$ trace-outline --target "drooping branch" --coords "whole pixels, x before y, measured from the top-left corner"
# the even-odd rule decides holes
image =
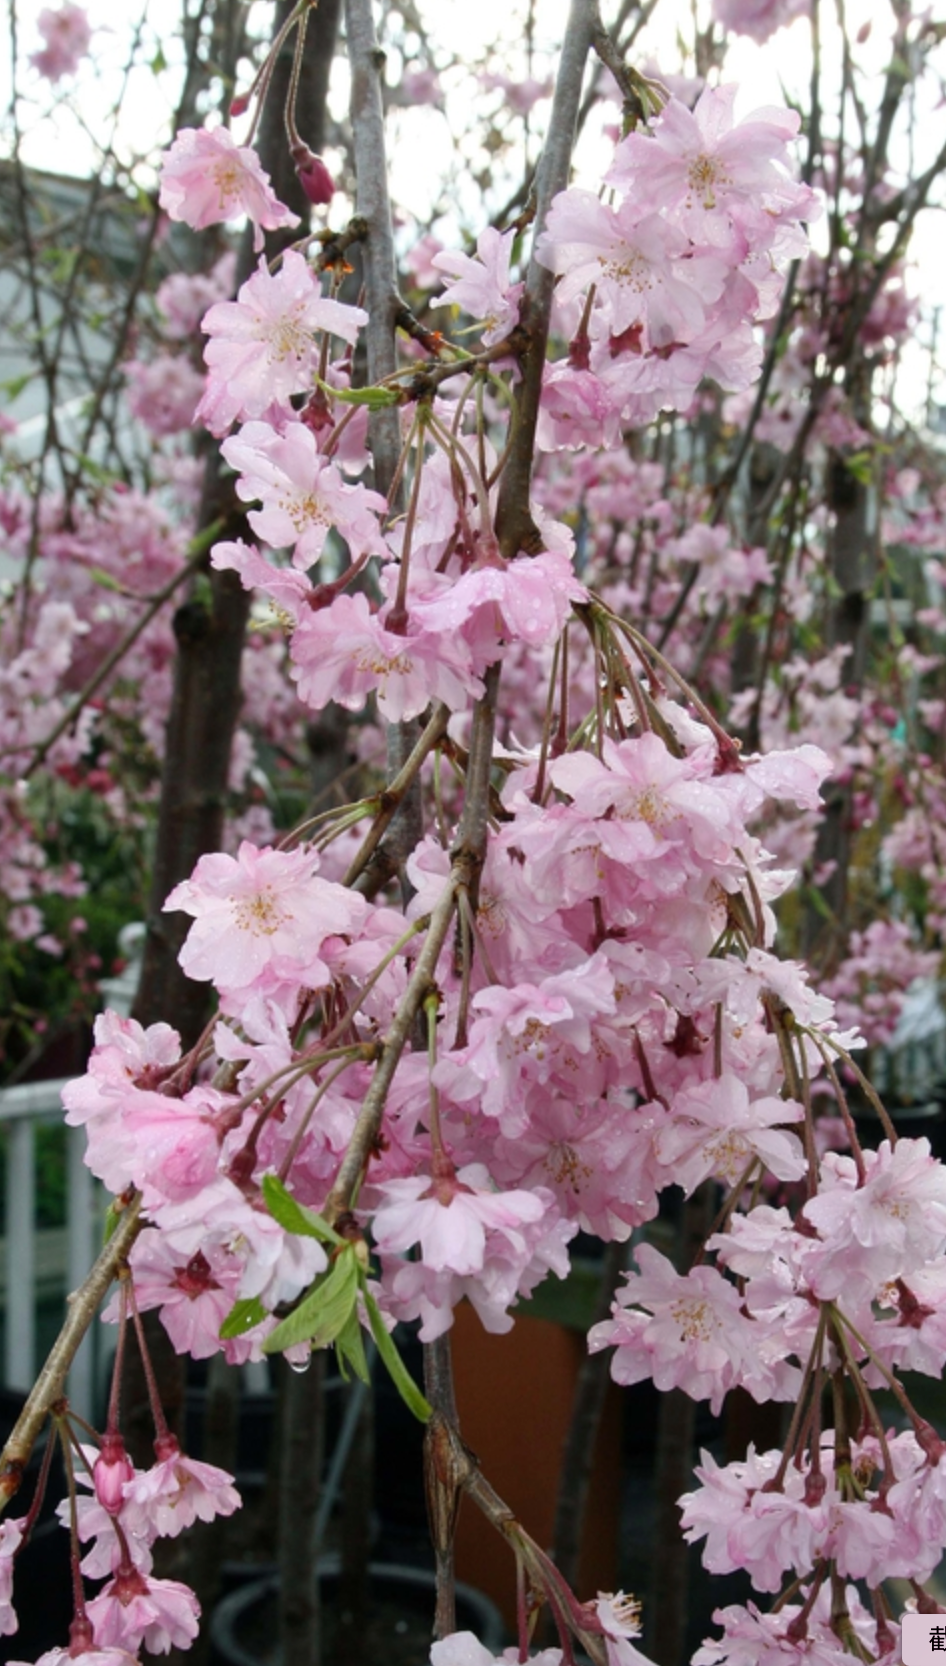
[[[400,305],[390,203],[388,193],[382,86],[384,56],[377,39],[370,0],[345,0],[346,31],[351,77],[350,113],[357,184],[356,212],[368,226],[364,265],[365,305],[369,315],[366,337],[368,381],[374,385],[397,369],[396,330]],[[387,496],[394,477],[401,448],[400,425],[396,408],[372,412],[368,432],[377,489]]]
[[[376,36],[371,0],[345,0],[346,29],[351,78],[350,113],[356,177],[356,211],[368,227],[363,252],[364,291],[369,321],[365,332],[368,382],[376,383],[397,370],[396,332],[402,305],[399,297],[391,209],[388,193],[382,81],[384,58]],[[373,866],[378,886],[398,875],[404,890],[406,859],[422,834],[419,779],[406,794],[378,847]],[[389,501],[389,512],[394,513],[404,498],[398,477],[401,448],[400,418],[396,407],[370,413],[368,442],[373,460],[375,485]],[[387,725],[387,764],[389,780],[401,773],[417,742],[417,723],[401,722]]]
[[[513,441],[499,490],[497,532],[501,553],[509,560],[521,552],[538,553],[542,543],[529,508],[535,437],[547,345],[554,274],[536,260],[534,240],[519,317],[529,343],[522,357],[522,380],[515,392]],[[552,106],[549,127],[536,175],[536,211],[534,239],[541,234],[552,198],[567,187],[585,69],[597,17],[597,7],[592,0],[572,0]]]
[[[137,1196],[124,1211],[114,1232],[80,1287],[70,1297],[67,1318],[30,1393],[0,1457],[0,1512],[19,1489],[32,1450],[54,1405],[62,1397],[66,1377],[80,1344],[95,1318],[99,1305],[117,1274],[141,1228],[140,1200]]]
[[[589,1616],[580,1610],[549,1559],[526,1531],[513,1512],[482,1473],[475,1457],[464,1444],[454,1426],[436,1410],[428,1428],[441,1487],[468,1496],[489,1522],[507,1541],[534,1592],[550,1600],[558,1626],[567,1626],[595,1666],[606,1666],[607,1655],[604,1637],[595,1633],[588,1623]]]

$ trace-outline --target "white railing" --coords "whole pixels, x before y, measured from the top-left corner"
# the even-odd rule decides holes
[[[6,1387],[26,1391],[32,1386],[38,1369],[36,1322],[38,1289],[57,1277],[64,1282],[66,1296],[82,1282],[99,1250],[104,1216],[100,1189],[84,1162],[86,1140],[83,1128],[66,1128],[66,1183],[67,1215],[65,1229],[39,1232],[36,1227],[36,1128],[41,1124],[62,1125],[61,1091],[67,1079],[23,1083],[0,1091],[0,1123],[7,1133],[6,1212],[6,1239],[0,1247],[0,1270],[5,1316],[3,1379]],[[81,1344],[68,1377],[67,1393],[79,1415],[91,1420],[95,1411],[99,1349],[94,1327]],[[120,976],[102,981],[103,996],[108,1007],[127,1015],[137,983],[143,926],[133,924],[122,932],[120,942],[128,964]]]
[[[40,1123],[61,1124],[63,1113],[60,1097],[63,1080],[21,1084],[0,1092],[0,1121],[7,1129],[6,1237],[2,1264],[5,1311],[4,1384],[10,1388],[28,1390],[37,1372],[36,1315],[39,1274],[64,1273],[67,1294],[80,1284],[90,1268],[100,1245],[102,1212],[97,1205],[97,1185],[84,1162],[85,1132],[80,1128],[66,1130],[66,1169],[67,1215],[64,1245],[62,1232],[38,1232],[35,1223],[36,1187],[36,1129]],[[94,1337],[87,1334],[70,1370],[67,1393],[78,1414],[88,1419],[94,1411],[96,1354]]]

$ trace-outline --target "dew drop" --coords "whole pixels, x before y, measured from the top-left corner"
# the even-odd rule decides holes
[[[297,1374],[304,1374],[310,1367],[312,1360],[311,1354],[303,1361],[289,1361],[290,1369]]]

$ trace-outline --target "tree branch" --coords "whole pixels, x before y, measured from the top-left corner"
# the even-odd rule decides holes
[[[554,196],[567,187],[585,67],[597,16],[596,0],[572,0],[552,107],[549,129],[536,174],[536,215],[533,248],[520,310],[520,321],[529,342],[522,359],[523,376],[514,397],[514,432],[510,453],[500,485],[496,528],[501,552],[508,560],[520,553],[538,553],[542,546],[529,506],[536,429],[548,338],[554,274],[535,259],[535,247]]]
[[[0,1457],[0,1512],[17,1492],[34,1445],[53,1406],[62,1397],[66,1376],[78,1349],[96,1314],[100,1303],[123,1263],[143,1224],[140,1215],[140,1197],[138,1193],[123,1213],[114,1232],[79,1289],[70,1296],[68,1316],[27,1399]]]

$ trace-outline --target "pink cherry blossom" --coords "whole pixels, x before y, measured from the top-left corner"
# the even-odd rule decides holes
[[[430,1666],[495,1666],[496,1657],[486,1648],[471,1631],[456,1631],[447,1637],[432,1644],[430,1650]]]
[[[4,1519],[0,1526],[0,1636],[12,1635],[18,1628],[18,1619],[13,1605],[12,1594],[15,1555],[23,1539],[23,1529],[25,1518]]]
[[[713,1619],[724,1631],[720,1640],[709,1640],[693,1655],[693,1666],[849,1666],[852,1655],[833,1630],[830,1603],[833,1592],[827,1580],[820,1590],[801,1636],[797,1628],[802,1612],[800,1602],[789,1603],[770,1613],[762,1613],[752,1601],[743,1606],[734,1605],[715,1611]],[[855,1586],[847,1586],[844,1595],[859,1646],[872,1660],[887,1652],[880,1645],[876,1620],[863,1606]],[[895,1654],[889,1659],[900,1658],[896,1645],[899,1627],[887,1620],[887,1636],[893,1638]]]
[[[540,451],[549,452],[567,449],[577,450],[587,445],[612,447],[616,444],[620,430],[620,405],[605,381],[587,369],[577,368],[564,360],[545,366],[536,442]]]
[[[653,1666],[648,1658],[639,1651],[631,1640],[640,1636],[640,1605],[634,1598],[619,1592],[615,1594],[599,1593],[597,1600],[593,1605],[595,1616],[604,1633],[609,1666]]]
[[[491,1188],[489,1174],[480,1164],[462,1168],[452,1180],[432,1181],[424,1175],[388,1182],[381,1187],[383,1201],[374,1214],[372,1232],[380,1253],[403,1252],[419,1243],[424,1264],[435,1271],[449,1271],[462,1276],[481,1272],[487,1252],[487,1237],[502,1236],[516,1250],[523,1248],[522,1225],[539,1220],[546,1211],[538,1193],[522,1191],[496,1192]]]
[[[249,511],[248,520],[260,537],[275,548],[294,546],[294,563],[305,569],[321,555],[329,530],[334,527],[348,544],[353,560],[367,553],[386,553],[377,517],[385,511],[385,499],[361,485],[348,485],[334,464],[319,456],[313,431],[301,422],[288,422],[281,434],[264,422],[250,422],[221,446],[222,454],[240,476],[236,488],[243,501],[261,500],[262,509]]]
[[[693,339],[705,325],[706,306],[722,294],[727,264],[715,255],[691,255],[686,235],[658,214],[643,214],[631,204],[613,209],[591,193],[574,188],[554,199],[537,252],[537,259],[561,275],[560,300],[565,301],[594,283],[615,337],[640,324],[644,348],[662,348]]]
[[[451,710],[464,710],[482,691],[482,683],[474,672],[471,652],[463,637],[423,631],[401,635],[388,630],[370,610],[364,594],[339,594],[328,608],[302,616],[291,640],[291,658],[301,700],[314,709],[321,709],[332,699],[348,710],[361,710],[369,693],[375,692],[381,714],[391,722],[418,716],[434,698],[442,700]]]
[[[280,268],[272,275],[264,260],[242,286],[235,301],[219,301],[204,316],[201,329],[210,338],[203,353],[210,374],[196,415],[215,435],[223,435],[235,419],[262,418],[275,403],[289,411],[290,395],[311,390],[318,367],[323,331],[354,344],[359,328],[368,321],[364,310],[323,296],[311,267],[297,250],[285,252]]]
[[[198,1520],[209,1521],[219,1516],[228,1516],[241,1506],[240,1496],[233,1485],[233,1478],[218,1467],[193,1460],[182,1453],[174,1436],[166,1434],[156,1442],[156,1462],[149,1470],[137,1472],[124,1487],[125,1518],[132,1533],[141,1530],[135,1526],[140,1518],[147,1521],[150,1532],[163,1536],[175,1536]]]
[[[527,115],[538,101],[549,96],[553,89],[553,82],[548,78],[540,81],[533,77],[508,76],[500,72],[488,71],[480,73],[478,80],[489,91],[497,90],[503,92],[505,104],[519,115]]]
[[[430,1666],[519,1666],[520,1656],[518,1649],[508,1648],[499,1656],[494,1656],[471,1631],[455,1631],[445,1638],[432,1644],[430,1651]],[[561,1666],[563,1659],[562,1649],[548,1648],[528,1656],[527,1666]]]
[[[153,1653],[168,1653],[172,1647],[187,1648],[197,1635],[200,1607],[192,1590],[181,1582],[151,1578],[126,1563],[87,1607],[97,1645],[136,1651],[141,1645]]]
[[[231,1099],[201,1082],[180,1098],[153,1092],[129,1092],[121,1112],[121,1133],[127,1149],[125,1185],[132,1184],[144,1190],[149,1205],[165,1198],[176,1199],[194,1196],[213,1180],[218,1165],[222,1137],[233,1118]],[[94,1129],[90,1137],[90,1167],[93,1157]]]
[[[804,1205],[805,1219],[818,1230],[822,1242],[814,1248],[805,1269],[812,1287],[821,1299],[855,1299],[856,1291],[869,1297],[889,1279],[909,1276],[914,1270],[941,1255],[946,1244],[946,1170],[931,1156],[929,1140],[900,1138],[894,1148],[884,1139],[876,1152],[864,1152],[865,1180],[859,1185],[854,1160],[828,1152],[822,1160],[819,1192]]]
[[[68,2],[55,9],[46,7],[36,17],[36,25],[45,42],[44,48],[31,54],[30,62],[39,73],[55,84],[65,76],[74,74],[82,59],[88,52],[92,31],[85,8]]]
[[[122,1541],[116,1532],[116,1521],[124,1529],[125,1523],[121,1515],[116,1516],[104,1509],[94,1494],[90,1497],[81,1492],[76,1501],[79,1540],[85,1545],[89,1540],[93,1541],[83,1556],[80,1565],[81,1570],[88,1578],[109,1578],[117,1572],[127,1552],[134,1567],[144,1574],[150,1573],[153,1563],[152,1548],[154,1536],[145,1522],[140,1532],[126,1533]],[[68,1530],[70,1521],[70,1506],[67,1498],[57,1505],[56,1512],[62,1525]],[[77,1470],[77,1480],[83,1488],[91,1485],[91,1476]],[[95,1462],[95,1449],[86,1447],[85,1454],[90,1463]]]
[[[773,1097],[751,1100],[745,1082],[728,1071],[716,1079],[698,1083],[678,1094],[672,1102],[673,1119],[656,1132],[655,1149],[660,1162],[672,1173],[674,1181],[689,1195],[710,1174],[731,1186],[737,1183],[753,1156],[781,1180],[798,1180],[805,1174],[806,1163],[800,1140],[794,1135],[780,1130],[775,1124],[804,1119],[801,1105]]]
[[[539,1190],[535,1194],[544,1206],[541,1217],[533,1222],[520,1218],[518,1229],[489,1233],[483,1265],[477,1272],[462,1276],[445,1268],[439,1271],[421,1261],[406,1261],[389,1256],[382,1257],[383,1305],[395,1317],[409,1321],[421,1319],[420,1340],[431,1341],[452,1326],[454,1310],[464,1298],[470,1301],[487,1332],[501,1334],[511,1329],[514,1322],[509,1310],[520,1296],[528,1297],[550,1271],[563,1279],[569,1271],[569,1259],[566,1246],[577,1230],[576,1225],[559,1217],[550,1193]]]
[[[712,217],[716,211],[748,212],[754,229],[759,214],[810,209],[810,195],[791,181],[788,142],[796,136],[800,123],[796,112],[766,107],[733,124],[734,85],[705,89],[692,112],[678,100],[670,98],[650,131],[631,133],[618,145],[607,181],[666,209],[679,208],[683,224],[700,241],[717,242]]]
[[[235,277],[236,253],[228,250],[208,272],[174,272],[162,280],[155,293],[155,302],[162,316],[162,336],[173,340],[188,341],[196,335],[205,314],[216,303],[232,296]]]
[[[211,564],[219,570],[233,570],[238,572],[245,588],[262,590],[291,624],[303,617],[314,588],[312,581],[295,567],[278,566],[264,557],[257,547],[238,539],[215,544],[211,551]]]
[[[739,1383],[758,1399],[792,1397],[799,1374],[783,1370],[784,1361],[771,1349],[762,1350],[763,1327],[746,1316],[738,1290],[715,1269],[701,1264],[684,1277],[654,1247],[642,1243],[634,1253],[641,1273],[627,1275],[628,1285],[617,1294],[612,1319],[594,1326],[588,1336],[592,1353],[612,1344],[616,1347],[610,1370],[615,1381],[628,1385],[651,1376],[658,1388],[683,1387],[694,1399],[709,1398],[716,1414],[729,1387]]]
[[[94,1028],[95,1044],[86,1075],[65,1084],[62,1095],[68,1125],[87,1127],[88,1148],[87,1162],[111,1190],[121,1192],[130,1182],[130,1168],[135,1156],[133,1135],[122,1125],[124,1109],[138,1094],[145,1098],[164,1081],[180,1057],[180,1037],[168,1025],[160,1023],[144,1029],[138,1022],[107,1011],[96,1019]]]
[[[696,1474],[702,1486],[680,1499],[685,1533],[690,1542],[705,1536],[704,1565],[717,1574],[747,1568],[757,1589],[776,1592],[788,1571],[804,1575],[822,1558],[832,1558],[843,1577],[862,1578],[875,1585],[887,1571],[891,1577],[929,1578],[939,1558],[946,1518],[925,1518],[917,1509],[915,1481],[920,1454],[913,1435],[889,1437],[887,1443],[900,1481],[885,1490],[883,1507],[877,1507],[880,1452],[875,1441],[854,1447],[853,1466],[859,1478],[858,1497],[840,1489],[835,1479],[832,1435],[822,1438],[817,1478],[810,1463],[783,1464],[778,1450],[757,1455],[751,1447],[746,1460],[719,1467],[706,1452]]]
[[[514,1137],[502,1136],[495,1146],[494,1173],[507,1184],[548,1186],[556,1195],[560,1208],[583,1229],[607,1240],[626,1241],[634,1228],[657,1214],[660,1173],[654,1154],[654,1127],[662,1113],[660,1106],[629,1106],[620,1100],[594,1099],[587,1104],[537,1091],[528,1095],[528,1125]]]
[[[514,1138],[525,1130],[528,1121],[524,1094],[528,1083],[548,1083],[558,1077],[576,1080],[596,1070],[595,1023],[615,1012],[614,979],[604,956],[599,954],[566,972],[507,988],[493,986],[474,995],[472,1005],[477,1014],[470,1028],[469,1045],[457,1054],[445,1055],[435,1067],[434,1080],[461,1103],[475,1101],[483,1115],[498,1118],[504,1134]]]
[[[149,361],[127,360],[123,367],[128,385],[128,403],[133,415],[141,421],[155,437],[159,438],[189,430],[193,423],[197,405],[203,390],[203,379],[185,357],[165,353]]]
[[[438,588],[430,587],[418,595],[408,586],[410,628],[448,635],[460,627],[470,642],[477,671],[481,673],[496,659],[498,643],[520,641],[534,647],[557,640],[575,602],[587,601],[587,590],[577,580],[568,556],[550,551],[510,562],[484,562]]]
[[[235,859],[222,853],[201,856],[191,879],[176,886],[165,903],[166,910],[181,909],[195,917],[179,959],[187,975],[200,980],[215,980],[222,991],[247,991],[265,972],[273,983],[290,980],[316,987],[331,980],[329,970],[320,954],[326,937],[358,932],[367,912],[367,904],[357,895],[317,876],[319,857],[301,847],[292,851],[257,849],[244,840]]]
[[[35,1666],[73,1666],[74,1660],[80,1660],[84,1666],[141,1666],[136,1656],[122,1648],[93,1646],[79,1649],[74,1644],[68,1648],[58,1647],[43,1653],[35,1662]],[[27,1663],[10,1661],[7,1666],[27,1666]]]
[[[242,1189],[226,1176],[219,1176],[196,1197],[161,1204],[151,1210],[155,1226],[164,1234],[171,1251],[189,1264],[199,1251],[209,1257],[221,1249],[242,1264],[236,1294],[238,1299],[257,1297],[270,1311],[281,1303],[294,1300],[328,1264],[325,1251],[320,1241],[285,1231],[265,1208],[261,1196],[249,1186]]]
[[[730,532],[723,526],[712,527],[705,523],[699,523],[666,545],[667,552],[682,560],[699,563],[699,592],[713,605],[726,597],[732,598],[751,594],[756,585],[768,582],[773,577],[764,549],[747,551],[734,546]]]
[[[263,249],[263,231],[298,226],[299,218],[277,199],[254,150],[237,146],[227,128],[180,129],[162,162],[159,202],[170,218],[199,229],[246,214],[255,226],[254,245],[258,253]]]
[[[811,0],[713,0],[713,10],[716,20],[726,29],[749,36],[758,43],[764,43],[776,30],[809,13]]]
[[[492,227],[487,227],[478,235],[476,257],[444,250],[432,257],[431,265],[451,278],[442,296],[430,301],[432,306],[455,304],[485,326],[482,337],[485,346],[489,347],[501,342],[517,324],[523,283],[510,283],[510,261],[515,233],[512,229],[503,233]]]
[[[222,1245],[209,1243],[189,1255],[174,1252],[164,1235],[153,1228],[146,1228],[135,1242],[130,1255],[136,1302],[140,1312],[159,1307],[161,1320],[176,1350],[198,1359],[208,1358],[221,1349],[220,1327],[236,1301],[244,1263]],[[227,1357],[237,1362],[248,1355],[235,1341],[226,1344]],[[102,1317],[112,1323],[118,1319],[117,1297],[107,1307]]]

